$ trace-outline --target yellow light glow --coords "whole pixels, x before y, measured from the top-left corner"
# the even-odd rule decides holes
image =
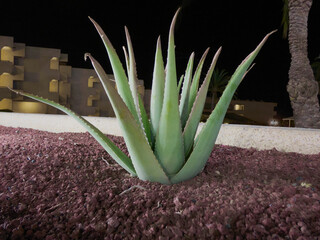
[[[50,61],[50,69],[54,70],[58,70],[59,68],[59,59],[56,57],[52,57]]]
[[[13,109],[11,109],[15,112],[26,113],[46,113],[47,111],[47,105],[43,104],[44,103],[32,102],[13,102]]]
[[[58,92],[59,83],[58,80],[54,79],[52,79],[49,84],[49,92]]]
[[[99,82],[99,79],[92,76],[91,75],[88,79],[88,86],[89,88],[93,88],[94,81],[95,82]]]
[[[89,95],[89,97],[87,99],[87,106],[92,107],[93,105],[93,101],[95,100],[99,100],[100,98],[100,96],[98,95],[92,96],[94,95]]]
[[[235,104],[234,106],[234,110],[239,111],[240,110],[244,110],[244,105]]]
[[[13,76],[11,74],[7,73],[4,73],[0,75],[0,87],[8,87],[13,88]]]
[[[1,48],[1,61],[8,61],[13,63],[14,61],[13,51],[11,47],[7,46],[5,46]]]
[[[0,110],[12,110],[12,100],[10,99],[5,98],[1,100],[0,103]]]

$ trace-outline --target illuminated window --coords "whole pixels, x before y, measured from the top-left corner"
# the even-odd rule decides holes
[[[238,111],[242,110],[243,112],[244,108],[244,105],[235,104],[234,106],[234,110]]]
[[[12,109],[14,112],[27,113],[47,113],[47,105],[43,104],[44,103],[34,102],[18,102],[14,101],[13,104]]]
[[[8,61],[13,63],[14,62],[14,58],[12,48],[7,46],[5,46],[1,48],[1,61]]]
[[[59,68],[59,59],[56,57],[52,57],[50,61],[50,69],[54,70],[58,70]]]
[[[93,105],[93,101],[95,100],[99,100],[100,98],[100,96],[98,95],[93,96],[95,95],[89,95],[89,97],[87,99],[87,106],[92,107]]]
[[[0,110],[12,110],[12,101],[11,99],[3,98],[0,102]]]
[[[99,82],[98,78],[96,78],[92,76],[91,75],[88,79],[88,86],[89,88],[93,88],[94,81],[95,82]]]
[[[0,87],[8,87],[13,88],[13,76],[11,74],[7,73],[4,73],[0,75]]]
[[[49,84],[49,92],[53,92],[57,93],[58,91],[59,84],[58,80],[54,79],[52,79]]]

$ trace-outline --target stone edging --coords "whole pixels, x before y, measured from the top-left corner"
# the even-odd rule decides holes
[[[289,152],[294,152],[306,154],[315,154],[320,153],[320,130],[295,128],[269,127],[259,126],[222,124],[222,126],[216,143],[220,144],[245,148],[255,148],[261,150],[274,148],[280,151]],[[85,132],[84,128],[69,116],[65,115],[43,114],[34,114],[14,113],[0,112],[0,125],[11,127],[17,127],[30,128],[52,132]],[[106,134],[121,136],[121,131],[115,118],[97,117],[84,117],[90,122]],[[199,131],[203,125],[202,123],[199,128]]]

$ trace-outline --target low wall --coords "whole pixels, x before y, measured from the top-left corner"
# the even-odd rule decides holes
[[[294,152],[306,154],[315,154],[320,153],[320,130],[296,128],[268,127],[261,126],[243,125],[223,124],[217,139],[217,144],[220,144],[245,148],[255,148],[261,150],[274,148],[280,151],[289,152]],[[52,132],[85,132],[86,130],[72,118],[66,115],[40,114],[10,113],[0,112],[0,125],[11,127],[17,127],[30,128]],[[104,133],[119,136],[121,136],[121,130],[115,118],[97,117],[85,117],[85,119],[92,123]],[[203,124],[200,124],[198,131],[202,128]]]

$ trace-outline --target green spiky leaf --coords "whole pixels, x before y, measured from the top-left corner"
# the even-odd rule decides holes
[[[239,66],[231,78],[224,92],[214,110],[210,115],[206,123],[199,134],[195,142],[195,145],[185,165],[181,169],[171,180],[174,183],[184,181],[192,178],[202,171],[210,155],[222,123],[228,107],[235,91],[241,82],[248,69],[264,44],[268,38],[273,32],[271,32],[264,38],[253,52],[248,55],[245,59]]]
[[[71,110],[55,102],[35,95],[11,89],[14,92],[20,95],[25,96],[43,103],[47,104],[60,110],[72,117],[84,127],[101,145],[110,155],[115,161],[132,175],[136,176],[136,173],[131,161],[131,159],[126,156],[113,142],[98,129],[93,125],[85,119]]]
[[[181,119],[181,123],[183,129],[184,127],[189,115],[188,108],[189,100],[190,90],[192,75],[193,66],[194,58],[194,53],[192,53],[189,59],[184,79],[183,85],[180,102],[179,108]]]
[[[156,50],[154,67],[153,76],[153,80],[151,93],[150,106],[150,117],[151,127],[152,137],[153,145],[158,131],[161,113],[162,111],[164,93],[165,79],[165,73],[163,60],[161,47],[160,36],[157,41],[157,45]]]
[[[184,140],[185,154],[189,154],[193,145],[194,138],[199,124],[204,107],[206,100],[209,84],[217,61],[221,51],[221,46],[216,53],[212,61],[212,62],[205,79],[201,87],[198,92],[197,96],[195,100],[185,128],[183,134]]]
[[[159,127],[156,137],[155,148],[155,153],[160,163],[164,168],[167,174],[172,175],[179,171],[179,170],[184,163],[184,154],[182,133],[178,102],[178,96],[177,81],[175,57],[174,32],[174,28],[179,9],[175,15],[171,24],[169,35],[168,52],[165,85],[163,105],[160,118]]]
[[[107,94],[121,128],[131,159],[112,143],[104,134],[83,118],[61,105],[31,94],[16,92],[57,108],[71,116],[84,126],[89,132],[120,165],[133,175],[137,175],[141,180],[145,180],[168,184],[176,183],[187,180],[197,175],[203,168],[211,152],[230,102],[238,86],[248,71],[254,59],[271,33],[266,36],[258,46],[239,66],[231,78],[219,102],[196,139],[195,135],[204,106],[209,85],[217,59],[222,49],[218,50],[213,59],[207,74],[199,90],[199,83],[204,61],[209,49],[206,50],[201,59],[193,76],[192,71],[194,58],[192,53],[187,66],[185,76],[180,78],[179,85],[177,81],[174,34],[174,26],[180,9],[178,9],[171,23],[169,34],[167,63],[165,72],[161,50],[160,37],[158,38],[154,68],[150,108],[150,122],[137,88],[137,75],[136,66],[131,40],[128,31],[125,27],[128,51],[123,47],[126,62],[127,76],[117,54],[108,38],[98,24],[90,18],[100,35],[106,47],[116,81],[117,91],[113,86],[101,66],[90,54],[86,54],[86,58],[89,58]],[[184,78],[184,82],[179,106],[179,92]]]
[[[105,90],[111,103],[122,130],[123,136],[125,141],[132,160],[133,165],[137,174],[140,179],[145,180],[160,182],[168,185],[170,181],[157,160],[140,125],[135,119],[129,110],[120,96],[110,83],[107,75],[101,66],[90,54],[86,54],[90,59],[93,66],[99,78],[102,83]]]
[[[139,119],[138,115],[134,101],[133,96],[130,90],[130,85],[129,87],[128,79],[126,75],[120,60],[118,56],[109,39],[102,29],[93,19],[89,17],[90,21],[93,23],[101,38],[104,44],[107,51],[112,68],[114,75],[117,87],[119,94],[129,109],[130,111],[137,120]]]
[[[188,112],[190,113],[195,100],[197,95],[199,84],[200,77],[202,72],[203,65],[209,50],[209,48],[208,47],[202,56],[199,62],[192,80],[192,83],[190,88],[190,92],[188,108]]]

